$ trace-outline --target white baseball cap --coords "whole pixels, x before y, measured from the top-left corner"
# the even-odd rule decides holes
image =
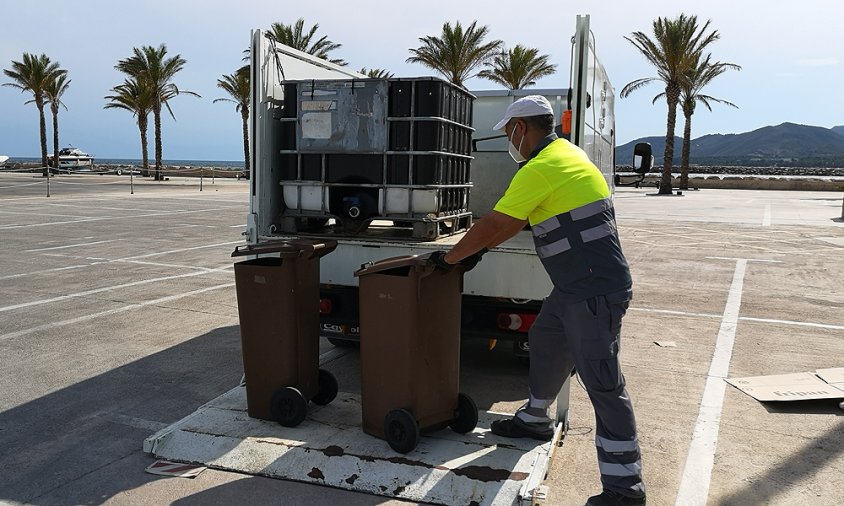
[[[503,130],[506,124],[513,118],[518,118],[545,115],[553,115],[554,113],[551,104],[544,96],[538,95],[529,95],[517,100],[507,107],[504,118],[495,125],[493,130]]]

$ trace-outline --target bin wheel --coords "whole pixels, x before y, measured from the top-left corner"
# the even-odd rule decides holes
[[[323,369],[319,369],[318,374],[318,393],[310,400],[318,405],[326,405],[333,401],[336,397],[338,392],[338,382],[334,375],[328,371]]]
[[[298,389],[291,387],[285,387],[276,391],[273,395],[271,401],[271,413],[274,419],[284,426],[289,427],[294,427],[300,424],[306,416],[307,412],[307,401]]]
[[[454,419],[449,424],[452,430],[460,434],[465,434],[472,431],[477,426],[478,420],[478,409],[476,403],[468,396],[459,392],[457,402],[457,408]]]
[[[385,438],[392,449],[399,453],[407,453],[415,449],[420,439],[420,433],[418,425],[413,415],[409,411],[402,409],[390,411],[385,417],[384,426]]]

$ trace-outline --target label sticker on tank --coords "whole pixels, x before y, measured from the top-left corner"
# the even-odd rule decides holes
[[[254,277],[254,282],[257,283],[262,284],[266,284],[266,280],[264,276],[256,275]]]
[[[302,139],[330,139],[332,132],[332,114],[329,112],[310,112],[302,115]]]
[[[337,109],[337,100],[327,101],[319,101],[313,100],[311,101],[301,101],[301,107],[302,111],[328,111]]]

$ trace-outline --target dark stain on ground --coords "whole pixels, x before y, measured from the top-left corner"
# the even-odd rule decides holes
[[[469,504],[469,506],[480,506],[480,503],[476,501],[471,501]]]
[[[379,486],[379,489],[383,492],[385,492],[387,489],[387,487],[382,485],[383,486]]]
[[[496,469],[486,466],[467,466],[461,468],[453,469],[452,472],[459,476],[464,476],[471,479],[484,482],[503,481],[507,480],[522,481],[528,477],[527,473],[519,472],[514,472],[504,469]]]
[[[333,445],[328,447],[323,450],[324,455],[331,457],[341,456],[344,454],[344,450],[338,446]]]
[[[345,480],[348,484],[353,485],[356,480],[357,480],[359,476],[357,474],[353,474]]]
[[[399,486],[391,493],[396,496],[402,493],[405,489],[405,487],[403,486]]]
[[[401,464],[420,467],[432,468],[431,464],[426,463],[421,461],[413,460],[402,457],[389,457],[386,461],[397,464]]]
[[[314,467],[308,474],[307,476],[308,476],[314,479],[324,480],[325,479],[324,475],[320,469]]]

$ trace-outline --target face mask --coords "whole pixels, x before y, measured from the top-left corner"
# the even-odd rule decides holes
[[[524,140],[524,135],[519,144],[518,148],[512,144],[512,138],[508,138],[508,151],[513,160],[517,163],[521,163],[526,161],[526,158],[522,155],[520,151],[522,144]],[[513,136],[515,132],[515,128],[513,134]]]

